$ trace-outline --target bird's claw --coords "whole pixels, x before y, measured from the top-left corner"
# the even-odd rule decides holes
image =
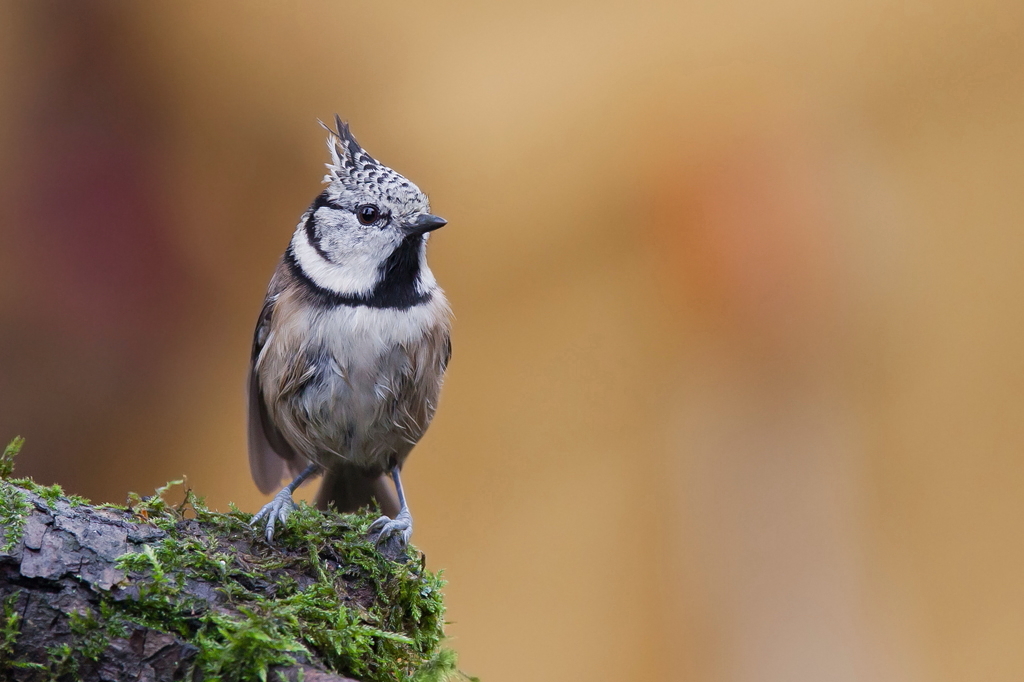
[[[265,522],[265,536],[268,543],[272,542],[274,535],[275,527],[279,522],[282,528],[287,518],[297,507],[290,492],[287,488],[282,490],[254,516],[250,522],[250,526],[255,526],[261,521]]]
[[[378,547],[388,543],[394,539],[399,545],[398,549],[404,549],[408,546],[412,531],[412,517],[404,508],[394,520],[386,516],[381,516],[372,523],[369,528],[369,534],[378,534],[375,542]]]

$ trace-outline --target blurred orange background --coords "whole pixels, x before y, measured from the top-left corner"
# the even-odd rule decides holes
[[[370,153],[417,182],[449,225],[431,240],[430,261],[455,310],[454,355],[437,418],[405,468],[418,545],[448,578],[449,631],[463,668],[489,682],[512,680],[1018,680],[1024,677],[1024,325],[1020,311],[1024,293],[1024,5],[1017,0],[659,3],[550,1],[513,3],[13,2],[0,2],[0,440],[27,436],[19,471],[100,501],[120,501],[182,475],[215,506],[256,510],[265,500],[250,481],[244,445],[244,387],[252,330],[269,277],[301,213],[318,192],[327,152],[317,120],[341,113]]]

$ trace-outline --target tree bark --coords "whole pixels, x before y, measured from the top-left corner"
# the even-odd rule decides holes
[[[127,570],[117,560],[126,554],[144,552],[147,546],[167,540],[169,531],[147,523],[138,511],[73,503],[64,497],[46,497],[6,480],[0,483],[19,492],[25,502],[20,538],[0,554],[0,606],[7,606],[0,621],[0,679],[31,682],[74,680],[104,682],[134,680],[152,682],[200,678],[194,667],[201,650],[181,635],[126,618],[116,637],[95,624],[100,615],[138,598],[141,590],[152,588],[153,576]],[[211,581],[186,574],[167,573],[166,579],[182,587],[180,593],[226,616],[238,615],[238,606]],[[329,671],[314,658],[298,652],[293,665],[270,667],[267,679],[304,680],[308,682],[340,682],[350,679]],[[241,558],[278,551],[268,546],[253,532],[247,538],[234,536],[222,545]],[[301,587],[319,579],[300,560],[282,567]],[[172,531],[184,537],[211,532],[197,520],[181,518]],[[375,596],[367,590],[352,589],[350,598],[354,609],[369,609]],[[1,529],[9,542],[20,530],[12,524]],[[325,562],[326,569],[343,575],[347,567]],[[252,586],[256,591],[273,589],[273,583]]]

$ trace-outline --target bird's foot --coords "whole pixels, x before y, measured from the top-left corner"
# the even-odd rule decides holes
[[[369,534],[378,534],[375,542],[378,547],[395,544],[398,551],[404,550],[408,545],[412,532],[412,518],[407,508],[403,508],[393,520],[387,516],[381,516],[370,525]]]
[[[287,518],[297,507],[292,497],[292,491],[286,487],[279,492],[270,502],[263,506],[259,512],[253,516],[250,525],[255,526],[262,521],[265,525],[265,535],[268,543],[273,541],[276,523],[283,526]]]

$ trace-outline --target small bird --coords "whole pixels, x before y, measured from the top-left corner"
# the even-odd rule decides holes
[[[384,514],[371,525],[379,543],[393,540],[406,547],[412,531],[412,519],[399,476],[403,463],[432,420],[451,352],[449,303],[425,261],[429,234],[447,223],[430,212],[428,199],[415,185],[365,152],[344,122],[335,115],[336,131],[325,125],[330,156],[324,189],[302,216],[271,282],[255,329],[249,378],[248,446],[251,475],[264,494],[277,489],[285,472],[295,478],[258,512],[251,523],[264,522],[267,541],[295,507],[291,493],[311,475],[324,475],[315,503],[321,510],[333,505],[338,511],[354,511],[376,500]]]

